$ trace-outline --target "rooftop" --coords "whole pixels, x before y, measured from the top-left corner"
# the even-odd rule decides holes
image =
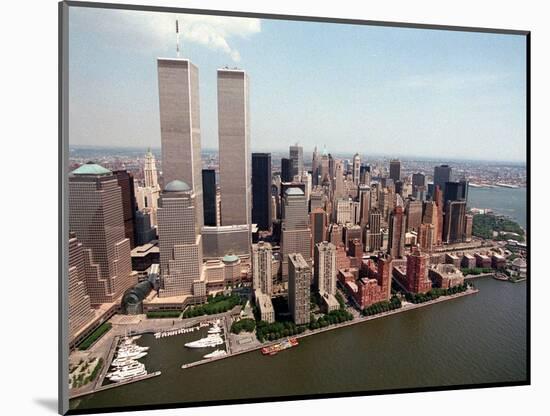
[[[182,181],[178,180],[173,180],[166,185],[164,189],[164,192],[186,192],[191,190],[190,186],[186,183]]]
[[[99,165],[92,162],[87,162],[71,172],[71,174],[76,175],[91,175],[95,176],[102,175],[111,175],[112,173],[111,171]]]
[[[296,187],[290,187],[285,190],[285,194],[291,196],[300,196],[304,195],[304,193],[300,188]]]

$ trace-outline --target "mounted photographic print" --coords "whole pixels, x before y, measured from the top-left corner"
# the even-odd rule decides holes
[[[60,219],[60,412],[72,414],[366,395],[529,384],[529,58],[529,32],[338,19],[70,2],[60,3]]]

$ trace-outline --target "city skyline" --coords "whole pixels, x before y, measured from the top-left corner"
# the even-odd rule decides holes
[[[203,149],[217,149],[216,70],[227,65],[244,69],[251,76],[250,107],[255,116],[251,123],[251,151],[277,151],[282,137],[287,145],[297,142],[308,151],[338,142],[340,151],[351,153],[363,148],[363,153],[405,157],[418,155],[436,157],[444,152],[458,159],[524,162],[526,154],[525,127],[525,45],[522,36],[454,32],[303,22],[287,22],[257,19],[96,10],[74,8],[71,17],[70,95],[70,141],[72,145],[160,146],[158,88],[156,81],[156,57],[176,57],[175,19],[179,19],[182,33],[182,57],[191,59],[200,69],[201,132]],[[458,140],[462,147],[449,149]],[[290,35],[296,40],[287,48]],[[314,38],[321,39],[317,44],[308,40]],[[336,83],[340,91],[333,95]]]

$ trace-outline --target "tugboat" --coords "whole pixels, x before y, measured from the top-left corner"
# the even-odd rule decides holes
[[[260,350],[263,355],[274,355],[283,350],[297,346],[299,344],[297,338],[290,338],[281,342],[270,346],[264,347]]]

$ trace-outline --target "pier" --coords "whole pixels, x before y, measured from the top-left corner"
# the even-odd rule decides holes
[[[110,384],[96,388],[92,391],[84,392],[70,396],[69,399],[74,399],[80,397],[97,392],[133,383],[151,378],[161,375],[160,370],[155,372],[151,373],[141,376],[133,378],[128,380]]]

